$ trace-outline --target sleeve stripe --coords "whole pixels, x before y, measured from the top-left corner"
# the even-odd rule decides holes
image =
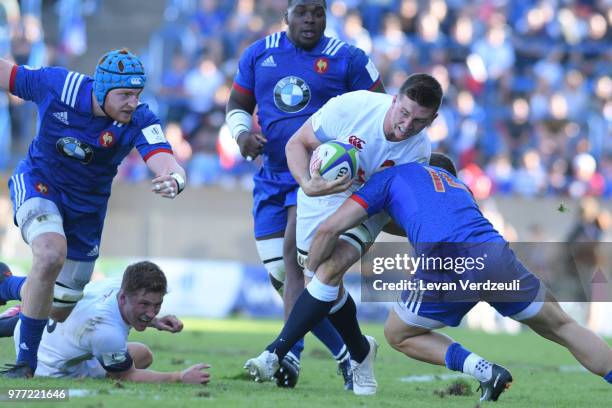
[[[253,91],[248,89],[241,86],[235,82],[234,81],[233,88],[236,90],[241,93],[246,94],[253,95]]]
[[[374,83],[368,90],[371,91],[378,87],[381,83],[381,80],[380,75],[379,77]]]
[[[350,198],[356,202],[360,205],[367,211],[369,206],[367,202],[361,197],[355,194],[353,194]]]
[[[66,103],[66,95],[69,85],[74,74],[74,72],[70,71],[66,77],[62,91],[61,97],[61,101],[64,103]]]
[[[171,149],[167,148],[160,148],[153,150],[145,155],[143,158],[143,159],[145,162],[150,158],[156,154],[161,153],[166,153],[173,154],[173,152]]]
[[[10,93],[14,93],[14,89],[16,76],[17,72],[17,65],[13,65],[10,76],[9,83],[9,91]]]
[[[75,86],[74,93],[73,91],[72,97],[70,101],[70,105],[73,109],[74,108],[76,104],[76,100],[81,83],[83,81],[84,75],[80,75],[78,80]]]

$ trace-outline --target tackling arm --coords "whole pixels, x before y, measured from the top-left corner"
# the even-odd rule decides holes
[[[153,185],[152,191],[167,198],[173,198],[185,188],[186,184],[186,175],[184,170],[178,163],[173,155],[169,153],[161,152],[150,157],[146,162],[147,166],[156,176],[152,181]]]
[[[308,269],[312,271],[316,271],[320,264],[328,258],[335,248],[339,234],[357,225],[368,216],[365,209],[353,200],[349,198],[329,217],[320,225],[309,249],[307,265]]]

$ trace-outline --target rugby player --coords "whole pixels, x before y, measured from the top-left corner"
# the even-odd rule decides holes
[[[153,361],[153,354],[145,344],[127,341],[130,330],[143,331],[149,327],[173,333],[181,332],[183,323],[173,315],[157,318],[167,289],[167,281],[163,272],[155,263],[144,261],[135,263],[127,267],[121,279],[108,279],[92,283],[85,288],[84,297],[77,304],[73,312],[63,323],[50,321],[42,337],[38,354],[38,363],[35,375],[62,378],[79,378],[83,377],[100,378],[107,377],[136,382],[178,382],[194,384],[204,384],[209,382],[211,376],[206,370],[208,365],[200,363],[177,372],[159,372],[148,369]],[[19,330],[16,330],[14,338],[17,353],[20,348]]]
[[[320,226],[310,248],[309,266],[315,270],[324,289],[333,288],[339,277],[323,262],[334,249],[339,235],[368,217],[382,210],[386,210],[405,233],[416,254],[427,258],[439,256],[484,258],[484,270],[473,269],[459,273],[455,271],[417,269],[414,279],[431,283],[468,281],[478,283],[490,281],[499,283],[520,281],[519,289],[500,292],[473,291],[468,290],[451,293],[436,289],[417,289],[404,291],[391,311],[385,326],[385,336],[391,346],[410,357],[471,375],[480,382],[482,400],[496,400],[513,380],[508,370],[473,353],[444,334],[433,331],[446,326],[457,326],[468,311],[479,301],[486,301],[499,312],[525,324],[542,336],[567,348],[585,368],[612,383],[612,349],[596,334],[580,325],[562,310],[551,294],[538,279],[522,265],[503,238],[481,213],[469,189],[457,178],[454,165],[448,157],[433,153],[429,166],[413,163],[395,167],[376,174]],[[334,302],[311,299],[311,309],[324,316],[331,308]],[[352,335],[359,336],[360,332],[357,325]]]
[[[289,166],[300,187],[298,195],[296,238],[299,262],[305,266],[311,240],[323,221],[374,173],[394,165],[413,161],[426,162],[431,154],[430,141],[423,130],[435,120],[442,100],[442,89],[438,81],[428,74],[417,73],[409,76],[395,96],[374,93],[366,91],[355,91],[333,98],[304,124],[289,141],[286,149]],[[289,319],[278,338],[258,357],[247,361],[247,366],[252,375],[261,380],[269,379],[269,368],[276,365],[275,359],[281,359],[293,344],[294,331],[302,332],[302,326],[314,313],[302,299],[307,292],[314,299],[329,301],[337,300],[339,282],[331,289],[322,284],[308,268],[304,271],[307,280],[312,279],[294,307],[290,316],[301,315],[300,319]],[[373,338],[361,336],[357,337],[351,335],[356,317],[355,303],[345,290],[341,299],[328,317],[341,335],[350,353],[353,376],[353,392],[358,395],[369,395],[376,392],[376,383],[367,375],[359,375],[360,371],[366,370],[376,353],[377,345]],[[322,143],[333,139],[352,144],[358,149],[360,168],[356,179],[341,178],[342,184],[338,186],[326,181],[316,173],[311,177],[309,167],[310,154]],[[342,235],[339,249],[329,263],[341,277],[365,252],[388,221],[388,215],[381,213]]]
[[[288,27],[286,32],[276,32],[252,44],[242,53],[227,107],[226,120],[232,135],[239,145],[242,155],[250,160],[262,154],[263,166],[254,177],[253,206],[254,232],[258,253],[269,275],[272,285],[283,295],[286,317],[304,287],[303,273],[297,264],[295,240],[296,198],[298,185],[289,171],[285,154],[285,145],[291,136],[307,119],[332,97],[354,90],[384,91],[380,76],[373,63],[362,50],[324,35],[326,24],[326,0],[289,0],[285,20]],[[325,319],[321,324],[313,328],[313,332],[328,348],[335,357],[344,376],[346,390],[351,388],[348,353],[339,335]],[[281,362],[281,368],[277,376],[277,385],[292,387],[297,383],[300,366],[299,362],[304,343],[301,339]],[[256,106],[262,133],[252,131],[253,113]]]
[[[20,290],[23,303],[20,315],[20,348],[16,364],[3,373],[9,377],[30,377],[36,369],[36,355],[42,332],[50,316],[57,321],[64,321],[83,294],[83,288],[89,281],[99,252],[101,235],[113,179],[122,160],[135,147],[155,176],[152,182],[152,192],[167,198],[175,198],[185,187],[185,172],[177,162],[162,130],[159,120],[139,98],[146,81],[143,63],[127,49],[109,51],[99,59],[93,78],[59,67],[31,68],[0,59],[0,87],[23,99],[35,102],[38,108],[38,131],[30,146],[26,157],[17,165],[9,182],[15,224],[20,228],[24,241],[31,246],[33,259],[28,281]],[[12,285],[9,277],[3,284]]]

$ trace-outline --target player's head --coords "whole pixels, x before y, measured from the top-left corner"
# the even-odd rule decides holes
[[[120,311],[124,320],[138,331],[144,331],[154,317],[159,313],[163,300],[163,298],[167,291],[167,283],[165,275],[157,265],[151,262],[143,261],[131,265],[127,267],[124,273],[118,299]]]
[[[429,161],[429,165],[441,168],[447,171],[456,177],[457,173],[456,168],[452,159],[445,155],[441,153],[435,153],[435,152],[431,154],[431,156]]]
[[[319,41],[323,35],[326,27],[326,0],[288,0],[288,8],[285,14],[285,21],[288,26],[287,34],[290,40],[298,47],[309,50],[313,48]]]
[[[402,85],[398,93],[394,98],[392,105],[385,120],[386,124],[385,128],[387,137],[391,141],[399,141],[404,140],[419,133],[426,127],[430,125],[437,116],[437,112],[441,103],[443,94],[441,86],[437,80],[430,75],[422,73],[417,73],[409,76]]]
[[[121,123],[128,123],[138,104],[138,98],[144,87],[146,80],[143,64],[138,57],[126,49],[109,51],[101,57],[95,69],[93,91],[98,104],[109,117]]]

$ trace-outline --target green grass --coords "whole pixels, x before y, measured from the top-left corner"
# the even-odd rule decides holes
[[[128,408],[137,407],[196,407],[211,406],[234,407],[397,407],[407,408],[432,407],[478,407],[477,382],[468,379],[473,394],[469,396],[439,396],[435,393],[449,386],[454,380],[435,380],[428,382],[401,382],[402,377],[417,375],[451,373],[444,368],[417,362],[406,357],[393,350],[385,343],[381,325],[364,325],[364,332],[374,335],[381,345],[376,365],[379,393],[373,397],[357,397],[342,390],[341,378],[336,375],[336,366],[318,341],[311,336],[307,336],[302,372],[298,386],[294,390],[279,389],[271,383],[259,384],[248,381],[242,369],[245,360],[258,354],[274,337],[281,327],[278,321],[224,320],[220,321],[185,319],[185,331],[179,334],[160,333],[154,330],[132,334],[129,340],[143,342],[149,345],[156,355],[152,369],[167,371],[179,369],[198,362],[211,363],[212,382],[207,386],[194,386],[178,384],[149,384],[119,383],[109,380],[80,379],[76,380],[36,379],[27,382],[2,380],[0,387],[59,387],[90,391],[90,396],[72,397],[69,402],[49,404],[45,403],[0,403],[0,407],[53,406]],[[469,348],[511,370],[515,379],[512,389],[503,394],[498,403],[480,404],[498,407],[568,407],[609,407],[612,400],[611,388],[599,377],[575,370],[561,371],[562,366],[577,367],[577,363],[565,349],[544,340],[529,332],[518,335],[491,335],[459,329],[445,331]],[[0,339],[0,361],[12,361],[14,356],[12,339]]]

